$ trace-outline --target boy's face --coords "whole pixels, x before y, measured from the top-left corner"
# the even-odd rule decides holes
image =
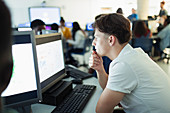
[[[96,28],[95,31],[95,35],[94,33],[95,39],[93,41],[93,43],[92,43],[95,47],[96,51],[99,56],[106,56],[107,52],[109,48],[109,42],[108,38],[109,36],[101,32]]]

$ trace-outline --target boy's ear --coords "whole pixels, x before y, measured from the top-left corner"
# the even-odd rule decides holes
[[[115,44],[116,38],[115,36],[111,35],[110,34],[109,38],[108,42],[109,40],[109,45],[112,46]]]

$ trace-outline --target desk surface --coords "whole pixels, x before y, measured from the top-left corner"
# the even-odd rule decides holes
[[[83,84],[94,85],[96,86],[96,89],[94,93],[86,105],[82,112],[83,113],[95,113],[95,109],[99,98],[103,90],[102,89],[99,84],[97,79],[93,77],[83,80]],[[30,106],[32,107],[32,113],[51,113],[55,107],[55,106],[48,105],[42,104],[34,104]],[[73,79],[71,78],[67,78],[69,79],[65,79],[69,81]]]

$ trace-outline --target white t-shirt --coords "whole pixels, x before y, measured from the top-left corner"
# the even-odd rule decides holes
[[[76,48],[83,49],[84,47],[85,40],[85,36],[81,30],[78,30],[75,34],[75,40],[67,40],[67,42],[75,46],[73,47]]]
[[[125,93],[125,95],[120,103],[123,107],[126,113],[170,113],[170,79],[168,75],[152,60],[151,60],[149,56],[143,52],[143,50],[139,48],[135,49],[133,49],[128,43],[122,50],[116,59],[113,60],[110,65],[109,71],[109,75],[107,84],[107,88],[112,90]]]

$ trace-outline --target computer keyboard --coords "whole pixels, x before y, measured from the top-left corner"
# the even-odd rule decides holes
[[[86,104],[94,92],[96,87],[97,86],[91,85],[76,85],[78,86],[74,87],[73,91],[67,96],[63,102],[52,111],[52,113],[81,113]]]
[[[72,77],[76,79],[85,79],[91,77],[93,77],[93,75],[82,71],[76,68],[70,66],[66,66],[66,71],[67,75]]]

